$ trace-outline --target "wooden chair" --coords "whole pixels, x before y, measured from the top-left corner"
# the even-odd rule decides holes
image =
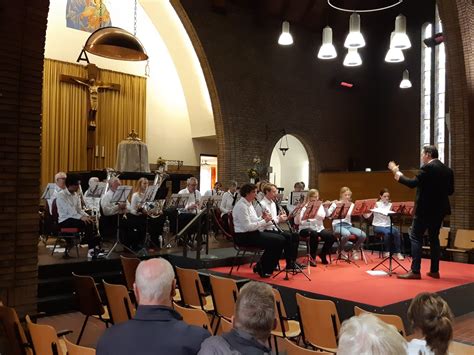
[[[221,333],[225,333],[230,332],[233,328],[233,323],[230,321],[224,318],[221,319],[220,327]]]
[[[81,346],[75,344],[70,341],[65,337],[63,337],[63,340],[66,346],[67,350],[67,355],[93,355],[97,354],[95,349]]]
[[[14,355],[33,355],[32,345],[29,343],[25,333],[23,327],[22,327],[15,309],[10,307],[4,306],[0,304],[0,326],[3,330],[7,339],[8,343],[8,349],[7,353],[10,353]]]
[[[282,338],[278,343],[278,348],[280,352],[282,351],[286,353],[288,355],[330,355],[335,353],[323,351],[317,351],[304,348],[298,345],[292,341],[286,338]]]
[[[114,325],[116,325],[127,321],[131,319],[135,316],[136,311],[130,299],[128,291],[126,287],[122,285],[109,284],[103,280],[104,289],[106,295],[108,308],[111,320]]]
[[[474,230],[458,229],[455,236],[453,248],[448,248],[446,249],[448,252],[468,254],[473,252],[474,248]]]
[[[304,342],[310,344],[316,348],[325,351],[332,352],[336,352],[337,346],[337,340],[339,333],[340,325],[340,321],[335,304],[329,300],[319,300],[307,298],[297,293],[296,296],[297,306],[302,332]]]
[[[214,308],[211,296],[205,294],[199,275],[197,271],[192,269],[187,269],[176,267],[176,274],[178,281],[181,296],[183,303],[187,306],[196,308],[200,308],[204,311],[209,312],[214,312]]]
[[[83,324],[76,344],[79,344],[86,326],[88,320],[90,316],[96,317],[105,323],[106,327],[108,327],[110,320],[107,307],[103,305],[95,283],[93,278],[89,276],[82,276],[72,273],[74,282],[75,293],[78,305],[79,311],[86,316]]]
[[[141,261],[140,259],[127,257],[120,255],[121,263],[124,277],[126,284],[126,286],[129,291],[133,291],[133,285],[135,281],[135,273],[138,266]]]
[[[279,290],[273,287],[273,291],[275,299],[275,314],[277,321],[276,326],[274,330],[272,330],[272,334],[274,337],[293,338],[297,337],[301,334],[300,323],[295,320],[289,320],[287,317],[286,309],[281,297]]]
[[[182,317],[184,322],[188,323],[186,324],[202,327],[212,333],[212,330],[207,313],[200,309],[196,308],[192,308],[182,307],[175,303],[173,303],[174,308]]]
[[[218,319],[215,331],[217,332],[221,319],[224,318],[230,320],[234,314],[235,310],[235,305],[237,298],[238,292],[238,288],[236,283],[233,279],[218,277],[210,274],[211,295],[213,302]]]
[[[46,325],[41,325],[33,323],[28,315],[25,318],[28,329],[32,342],[35,354],[42,355],[67,355],[67,350],[64,342],[59,339],[56,330],[52,326]]]
[[[404,325],[403,321],[400,316],[397,315],[385,314],[369,312],[357,306],[354,306],[354,312],[355,316],[358,316],[364,313],[370,313],[376,316],[383,321],[388,324],[390,324],[396,327],[398,331],[403,337],[407,336]]]

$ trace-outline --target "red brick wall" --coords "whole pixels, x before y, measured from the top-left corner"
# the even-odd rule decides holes
[[[38,207],[39,195],[40,151],[41,117],[42,73],[48,1],[42,0],[28,1],[21,0],[2,5],[0,23],[2,50],[0,61],[0,176],[0,297],[3,302],[16,308],[21,313],[30,312],[36,310],[37,277]]]
[[[448,89],[452,143],[451,149],[452,167],[455,173],[455,193],[452,200],[453,204],[453,214],[451,220],[452,228],[474,229],[474,121],[474,5],[472,1],[466,0],[460,0],[454,1],[444,0],[438,2],[438,4],[446,38]]]

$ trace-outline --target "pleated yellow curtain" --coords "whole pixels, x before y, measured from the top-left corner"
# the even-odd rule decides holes
[[[89,93],[87,87],[59,81],[61,74],[87,78],[87,70],[85,66],[53,60],[45,59],[44,63],[43,84],[42,139],[41,185],[44,187],[47,183],[52,181],[55,173],[59,171],[82,171],[87,170],[87,143],[88,107]],[[120,84],[120,91],[108,90],[99,90],[99,101],[96,117],[96,146],[92,169],[103,169],[107,167],[115,167],[118,143],[127,137],[133,128],[143,140],[146,136],[146,78],[105,70],[99,70],[99,80],[105,83]]]

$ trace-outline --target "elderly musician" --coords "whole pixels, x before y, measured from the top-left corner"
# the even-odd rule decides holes
[[[262,278],[266,278],[270,277],[277,264],[286,243],[285,237],[275,233],[260,231],[263,228],[272,220],[272,216],[268,213],[264,212],[261,217],[258,216],[253,204],[257,194],[257,188],[255,184],[246,183],[242,186],[240,190],[241,199],[236,204],[232,212],[235,232],[234,239],[237,246],[262,247],[264,251],[259,262],[255,266],[253,271],[259,274]]]
[[[286,269],[294,269],[297,253],[299,241],[299,235],[296,233],[287,232],[282,230],[279,226],[280,223],[284,223],[288,221],[288,218],[285,211],[275,203],[278,191],[276,185],[267,182],[262,189],[264,196],[260,201],[256,200],[257,206],[255,208],[258,216],[262,216],[265,212],[271,215],[272,219],[259,229],[262,231],[277,234],[285,238],[284,250],[286,262]]]
[[[198,183],[198,179],[194,177],[187,178],[187,187],[179,191],[178,194],[189,194],[188,199],[183,211],[178,215],[178,229],[180,230],[188,224],[192,220],[199,209],[199,204],[201,200],[201,194],[199,190],[197,190]]]
[[[129,213],[131,209],[129,201],[119,203],[111,202],[115,192],[121,184],[119,177],[111,177],[109,180],[109,189],[101,198],[100,203],[101,215],[100,222],[101,234],[111,238],[116,232],[118,220],[117,217],[119,214],[120,222],[120,232],[126,235],[126,229],[127,227],[125,222],[127,211]]]
[[[57,207],[59,228],[79,228],[85,232],[85,238],[82,240],[87,242],[89,247],[89,256],[92,256],[94,247],[98,244],[98,239],[93,234],[92,223],[92,219],[86,212],[82,210],[80,198],[78,194],[80,183],[79,176],[75,175],[69,175],[66,179],[65,184],[66,188],[57,194],[55,202]]]
[[[58,193],[66,188],[65,182],[67,176],[65,172],[59,172],[55,174],[54,181],[56,185],[55,186],[54,190],[51,195],[49,199],[46,200],[48,204],[50,214],[52,214],[52,205],[54,200],[55,200]]]
[[[100,198],[90,196],[91,193],[98,184],[99,182],[99,178],[97,177],[91,177],[88,182],[88,188],[84,194],[84,200],[87,208],[93,211],[97,211],[99,210],[99,206]]]

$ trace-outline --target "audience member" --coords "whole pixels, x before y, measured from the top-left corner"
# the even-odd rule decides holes
[[[350,355],[354,354],[365,355],[397,355],[406,354],[407,350],[407,345],[406,341],[400,334],[395,327],[384,322],[374,315],[369,313],[365,313],[359,316],[354,316],[343,322],[342,326],[340,330],[337,355]]]
[[[175,293],[175,277],[173,269],[169,262],[161,258],[156,258],[140,262],[136,272],[136,278],[134,286],[134,291],[138,305],[135,317],[127,322],[115,325],[108,329],[99,340],[97,347],[97,354],[111,354],[115,355],[126,354],[171,354],[176,355],[183,354],[196,354],[199,350],[201,343],[210,335],[208,331],[199,327],[188,325],[181,320],[181,316],[171,308],[172,304],[172,299]]]
[[[439,295],[427,292],[418,294],[412,301],[408,310],[408,318],[414,332],[414,339],[408,343],[408,355],[444,355],[448,353],[448,347],[453,335],[453,327],[452,329],[453,316],[449,306]]]
[[[233,328],[230,332],[208,338],[202,343],[201,348],[198,354],[205,355],[233,354],[231,355],[248,354],[270,354],[271,350],[267,347],[268,339],[275,324],[275,314],[274,295],[271,286],[267,284],[253,281],[244,285],[240,291],[236,302],[235,315],[232,320],[233,324]]]

